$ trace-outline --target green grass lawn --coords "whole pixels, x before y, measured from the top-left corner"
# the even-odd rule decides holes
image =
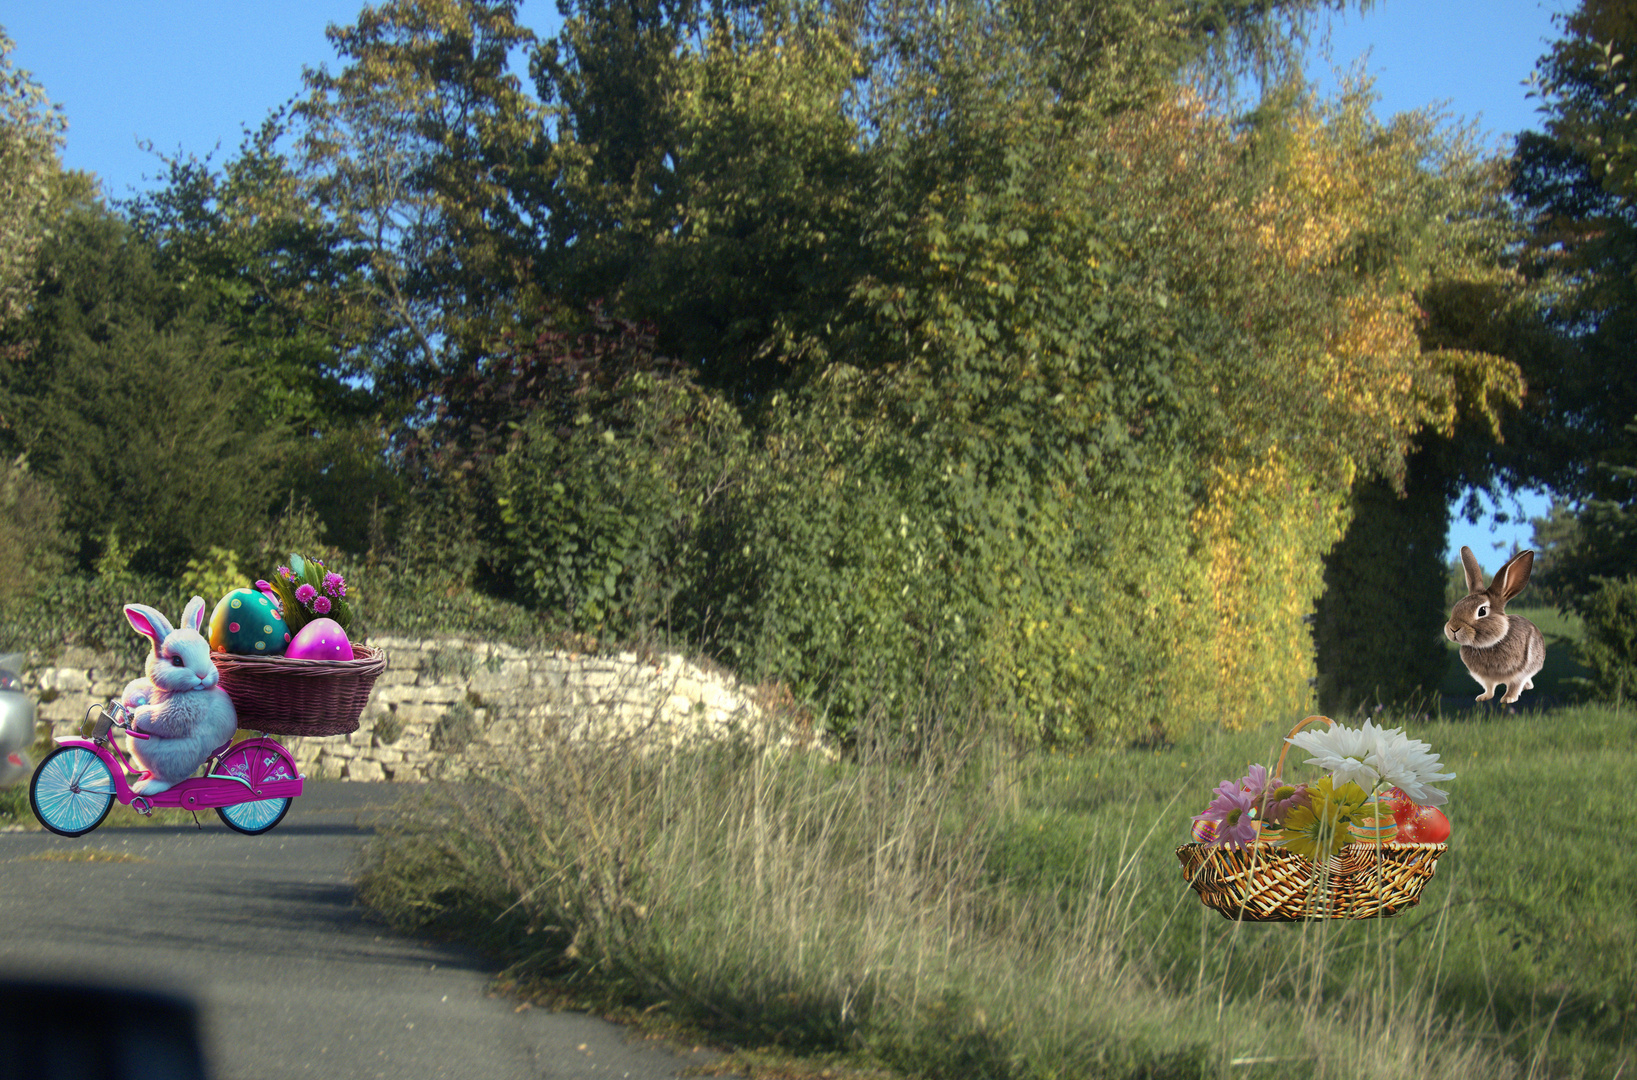
[[[382,834],[367,853],[363,898],[401,927],[462,935],[492,950],[538,989],[675,1023],[738,1051],[728,1061],[752,1072],[855,1069],[907,1076],[966,1077],[1612,1077],[1637,1071],[1637,908],[1630,840],[1637,832],[1637,802],[1626,797],[1637,714],[1581,705],[1545,714],[1461,714],[1411,724],[1451,770],[1451,844],[1419,906],[1394,920],[1259,925],[1234,923],[1203,907],[1184,881],[1174,851],[1215,784],[1274,758],[1287,723],[1256,733],[1213,733],[1163,751],[1013,755],[987,743],[919,761],[834,764],[721,749],[657,755],[546,746],[492,786],[443,789]],[[1312,773],[1293,753],[1287,775]]]
[[[1637,1064],[1637,868],[1629,849],[1637,830],[1637,804],[1624,797],[1637,733],[1637,713],[1594,705],[1476,720],[1459,717],[1411,725],[1409,733],[1431,743],[1457,778],[1448,783],[1453,837],[1420,906],[1396,920],[1325,925],[1320,932],[1327,958],[1318,979],[1327,994],[1343,997],[1366,985],[1420,986],[1436,1015],[1528,1063],[1537,1054],[1556,1065],[1550,1075],[1612,1075],[1625,1061],[1628,1074]],[[1138,877],[1157,884],[1175,873],[1174,845],[1185,840],[1186,815],[1202,810],[1208,788],[1257,760],[1272,765],[1274,732],[1244,735],[1220,734],[1160,754],[1126,755],[1049,763],[1022,790],[1020,815],[1008,824],[996,857],[1014,888],[1075,890],[1098,867],[1118,857],[1123,827],[1161,813],[1170,819],[1163,836],[1140,844]],[[1239,998],[1271,991],[1277,1000],[1295,1000],[1301,989],[1296,980],[1267,980],[1313,932],[1282,925],[1231,926],[1178,887],[1169,906],[1158,890],[1135,923],[1170,991],[1180,993],[1215,982]],[[1110,770],[1132,788],[1135,804],[1102,798]],[[1169,811],[1164,796],[1176,783],[1193,797]],[[1286,774],[1297,778],[1314,773],[1293,753]]]

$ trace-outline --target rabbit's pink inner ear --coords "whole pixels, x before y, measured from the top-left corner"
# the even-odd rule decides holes
[[[131,625],[140,633],[154,641],[156,650],[160,636],[160,632],[142,612],[131,606],[126,606],[124,610]]]

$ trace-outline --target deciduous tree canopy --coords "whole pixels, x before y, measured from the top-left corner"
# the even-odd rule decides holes
[[[1126,739],[1188,716],[1246,726],[1307,707],[1316,670],[1308,616],[1364,483],[1394,498],[1415,454],[1448,444],[1480,461],[1525,392],[1509,328],[1523,296],[1503,170],[1421,115],[1377,121],[1365,86],[1319,102],[1294,79],[1305,33],[1342,0],[1060,0],[1033,2],[574,0],[555,39],[537,43],[498,0],[388,0],[331,32],[340,68],[308,72],[306,93],[221,168],[174,162],[168,187],[129,210],[137,229],[112,256],[114,224],[91,215],[80,248],[53,254],[63,268],[101,259],[123,282],[153,280],[187,327],[190,363],[241,368],[216,409],[301,435],[315,475],[387,496],[403,482],[405,536],[442,530],[469,580],[551,612],[567,627],[607,638],[667,633],[791,686],[845,732],[874,709],[892,711],[932,680],[959,681],[1027,737]],[[1247,115],[1228,91],[1249,74],[1267,91]],[[363,469],[369,445],[390,447],[396,478]],[[93,511],[65,497],[67,516],[84,529]],[[526,54],[533,94],[507,66]]]

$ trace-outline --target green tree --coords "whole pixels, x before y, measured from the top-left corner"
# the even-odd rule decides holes
[[[305,201],[296,176],[276,146],[287,130],[278,117],[269,120],[220,169],[194,157],[162,158],[165,183],[119,207],[135,232],[154,248],[156,271],[183,284],[205,314],[230,329],[246,365],[253,368],[262,419],[309,435],[322,430],[334,421],[367,413],[371,398],[355,386],[371,373],[363,358],[371,337],[345,302],[362,267],[356,257],[349,259],[339,232]]]
[[[88,182],[69,180],[79,197],[68,204],[37,256],[38,293],[29,313],[8,332],[7,340],[32,343],[24,359],[0,367],[0,409],[15,420],[0,437],[9,456],[26,453],[33,474],[51,485],[61,503],[63,526],[75,539],[81,566],[90,566],[117,532],[136,570],[176,574],[186,560],[214,545],[233,549],[265,521],[284,480],[279,467],[289,442],[282,431],[260,420],[250,382],[231,365],[223,328],[208,319],[196,294],[158,272],[154,250],[92,196]]]
[[[1536,552],[1530,584],[1542,601],[1561,607],[1567,607],[1567,596],[1559,585],[1559,562],[1566,553],[1576,547],[1580,537],[1581,525],[1573,507],[1562,498],[1554,498],[1545,517],[1531,519],[1532,533],[1530,547]],[[1452,571],[1459,579],[1460,569],[1458,559],[1452,566]]]
[[[1399,476],[1420,432],[1493,417],[1519,392],[1515,368],[1473,345],[1425,347],[1417,335],[1417,294],[1463,244],[1478,249],[1464,190],[1494,195],[1493,175],[1441,147],[1415,118],[1384,130],[1356,95],[1326,111],[1296,93],[1271,100],[1243,131],[1175,81],[1189,65],[1231,64],[1236,41],[1275,63],[1279,17],[1317,8],[1234,8],[1244,21],[1211,22],[1198,6],[1102,5],[1087,13],[974,4],[830,9],[820,5],[700,12],[691,27],[624,19],[625,7],[584,6],[556,61],[579,95],[594,94],[626,55],[645,56],[663,92],[645,93],[618,133],[629,151],[617,160],[576,134],[597,99],[569,96],[553,135],[556,192],[586,204],[552,240],[569,289],[594,285],[657,323],[677,355],[752,417],[760,442],[742,487],[755,516],[725,522],[729,613],[711,638],[751,669],[788,678],[845,726],[934,672],[966,679],[1030,736],[1125,738],[1184,713],[1251,723],[1304,706],[1313,657],[1302,618],[1321,588],[1317,556],[1337,540],[1356,476]]]
[[[545,157],[551,218],[543,266],[575,305],[606,298],[660,327],[662,349],[695,367],[703,382],[751,400],[811,377],[833,361],[874,367],[887,347],[868,327],[858,287],[906,258],[895,225],[920,212],[937,187],[993,178],[1007,150],[1037,136],[1068,152],[1075,127],[1171,90],[1182,73],[1207,70],[1223,81],[1250,69],[1271,77],[1290,71],[1302,37],[1320,11],[1345,6],[1333,0],[1081,3],[1040,5],[786,2],[760,5],[662,0],[586,0],[566,8],[563,32],[539,48],[533,68],[550,120],[550,153]],[[1028,114],[1010,132],[1003,116],[1026,98]]]
[[[298,178],[276,146],[286,126],[274,116],[219,169],[195,158],[166,159],[166,184],[122,207],[136,233],[154,246],[156,271],[185,288],[201,316],[223,327],[228,362],[243,371],[253,395],[257,423],[287,432],[292,438],[283,471],[289,485],[305,494],[326,525],[331,544],[359,553],[369,545],[370,523],[381,501],[389,514],[396,501],[398,484],[389,467],[387,435],[399,421],[370,390],[372,349],[380,334],[356,303],[363,261],[339,230],[306,201]]]
[[[1519,136],[1514,190],[1532,216],[1532,268],[1541,281],[1549,324],[1557,336],[1557,346],[1528,371],[1535,400],[1526,447],[1540,471],[1555,476],[1557,489],[1578,507],[1581,528],[1552,575],[1562,596],[1577,607],[1599,587],[1596,578],[1629,574],[1623,555],[1637,547],[1637,500],[1630,473],[1637,459],[1637,287],[1637,108],[1629,77],[1637,46],[1637,10],[1621,0],[1585,0],[1561,19],[1563,34],[1541,61],[1536,75],[1547,119],[1544,131]]]
[[[438,376],[498,345],[502,334],[539,306],[531,275],[537,233],[547,218],[534,192],[530,160],[540,133],[538,108],[507,69],[510,52],[532,41],[532,34],[515,23],[515,3],[486,0],[393,0],[364,8],[355,24],[327,32],[345,66],[335,75],[322,68],[305,72],[307,91],[291,110],[301,191],[333,234],[341,265],[360,269],[339,279],[348,310],[366,331],[372,389],[400,421],[427,406],[424,395]]]
[[[1637,685],[1637,574],[1622,577],[1600,579],[1595,590],[1581,600],[1579,606],[1584,618],[1585,638],[1582,651],[1596,687],[1600,693],[1616,700],[1627,699]]]
[[[1401,134],[1400,148],[1423,147],[1400,160],[1411,167],[1394,182],[1404,204],[1377,210],[1377,222],[1359,238],[1352,272],[1385,276],[1412,299],[1414,319],[1398,347],[1405,358],[1421,358],[1444,382],[1424,399],[1435,407],[1401,446],[1401,463],[1383,473],[1364,473],[1354,483],[1351,521],[1343,538],[1325,557],[1325,591],[1315,610],[1319,706],[1340,714],[1362,705],[1424,700],[1434,693],[1448,663],[1441,628],[1447,615],[1445,563],[1450,502],[1463,487],[1493,488],[1518,477],[1505,440],[1518,426],[1525,395],[1521,372],[1543,346],[1535,295],[1516,267],[1515,251],[1526,231],[1504,198],[1506,177],[1501,161],[1477,155],[1460,132],[1440,132],[1429,112],[1395,119],[1387,128]]]
[[[60,110],[49,102],[42,87],[33,81],[29,72],[14,68],[9,57],[15,45],[0,27],[0,327],[18,316],[26,307],[34,281],[34,256],[45,232],[45,212],[50,200],[52,180],[59,168],[57,156],[66,122]],[[0,414],[0,427],[6,420]]]
[[[837,21],[769,5],[758,13],[701,10],[697,5],[615,1],[582,5],[571,14],[557,40],[542,47],[536,66],[554,128],[550,176],[555,200],[546,263],[570,298],[617,298],[622,310],[656,322],[664,351],[692,365],[701,381],[753,401],[802,370],[812,371],[828,353],[821,329],[846,309],[849,290],[858,273],[868,172],[858,125],[844,111],[859,61]]]
[[[1314,627],[1320,708],[1340,716],[1361,707],[1424,700],[1437,689],[1449,665],[1442,629],[1448,615],[1444,554],[1448,531],[1448,507],[1453,491],[1436,469],[1432,454],[1413,454],[1400,487],[1378,477],[1356,483],[1352,495],[1353,520],[1344,536],[1325,557],[1325,591],[1317,606]]]

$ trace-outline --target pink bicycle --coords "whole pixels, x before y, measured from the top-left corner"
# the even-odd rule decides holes
[[[105,820],[115,800],[146,816],[158,808],[213,809],[228,828],[252,836],[271,830],[286,816],[292,799],[302,794],[303,778],[283,745],[264,736],[229,742],[215,750],[205,765],[205,776],[189,778],[154,796],[137,795],[129,785],[136,772],[125,752],[110,738],[115,728],[143,740],[150,736],[132,728],[130,711],[118,702],[92,706],[87,715],[100,712],[89,738],[57,737],[58,747],[44,758],[30,783],[30,803],[36,817],[46,829],[63,836],[76,837],[96,829]]]

